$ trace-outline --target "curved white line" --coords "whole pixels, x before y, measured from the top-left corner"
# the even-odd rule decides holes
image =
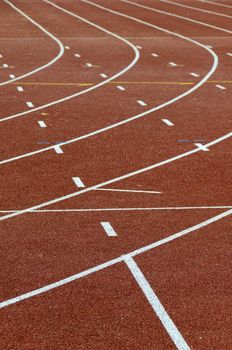
[[[208,10],[203,9],[182,4],[167,0],[158,0],[161,2],[167,3],[177,6],[185,8],[187,8],[198,11],[206,13],[220,16],[232,19],[232,16],[216,12]]]
[[[177,33],[162,28],[141,20],[135,18],[130,16],[125,15],[115,11],[107,9],[99,5],[90,3],[90,4],[113,13],[130,19],[164,32],[175,36],[179,38],[190,42],[207,50],[213,57],[214,61],[212,66],[209,72],[194,86],[189,90],[182,94],[162,104],[152,108],[144,112],[116,123],[75,138],[59,144],[60,147],[79,141],[83,140],[98,134],[105,132],[109,130],[143,117],[151,113],[159,110],[187,96],[202,86],[213,74],[217,67],[218,63],[218,58],[216,54],[211,49],[204,45],[194,40]],[[44,148],[24,154],[20,155],[0,161],[0,165],[28,157],[48,151],[54,149],[54,146],[51,146]],[[57,5],[53,4],[53,5],[62,11],[65,9]],[[31,111],[27,112],[31,114]],[[45,1],[50,3],[48,0]],[[188,19],[183,18],[187,21]]]
[[[22,79],[26,77],[30,76],[52,65],[58,60],[59,60],[64,53],[64,47],[60,40],[54,36],[54,35],[47,31],[44,27],[39,24],[26,14],[14,5],[8,0],[3,0],[16,11],[26,18],[38,28],[46,34],[53,40],[57,43],[60,49],[58,55],[50,61],[44,65],[37,68],[29,72],[17,77],[4,82],[0,83],[0,87]]]
[[[57,100],[29,110],[5,117],[0,119],[0,123],[1,122],[7,121],[15,118],[24,116],[33,112],[35,112],[43,109],[69,100],[82,95],[103,86],[113,80],[119,77],[131,69],[137,62],[140,56],[139,50],[131,43],[126,39],[92,22],[86,19],[67,10],[62,8],[48,0],[41,0],[53,6],[74,17],[112,36],[123,42],[132,48],[135,53],[135,57],[134,58],[129,65],[128,65],[122,70],[116,74],[109,78],[91,87],[74,94],[65,97]]]
[[[209,3],[215,5],[224,7],[228,8],[232,8],[232,6],[224,4],[221,4],[216,2],[205,0],[196,0],[203,3]]]

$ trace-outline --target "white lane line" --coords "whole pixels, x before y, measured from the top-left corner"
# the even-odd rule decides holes
[[[207,45],[206,45],[209,49],[213,49],[213,46]]]
[[[128,17],[134,21],[156,29],[182,39],[186,41],[190,42],[202,48],[210,53],[213,58],[213,62],[211,68],[203,78],[195,85],[185,92],[167,101],[160,105],[154,107],[141,113],[118,122],[86,134],[67,141],[62,143],[62,146],[76,142],[96,135],[110,130],[128,123],[134,120],[139,119],[148,115],[153,112],[157,111],[174,103],[186,97],[201,87],[213,74],[217,68],[218,64],[218,57],[215,52],[209,49],[204,45],[192,39],[177,33],[171,32],[167,30],[127,15],[121,14],[115,11],[103,8],[106,11],[111,12],[123,17]],[[0,161],[0,164],[4,164],[24,158],[28,157],[51,150],[53,147],[49,146],[49,147],[44,148]],[[136,53],[136,57],[133,62],[122,71],[118,75],[118,76],[130,69],[129,66],[132,66],[136,63],[139,56],[139,52],[132,44],[128,42],[128,45],[132,47]],[[53,3],[51,3],[47,0],[42,0],[48,3],[62,11],[70,14],[70,12]],[[96,86],[74,95],[75,96],[80,94],[85,93],[91,89],[97,88]],[[57,104],[56,100],[55,102],[39,108],[48,107],[52,105]],[[98,85],[107,83],[114,78],[112,77],[107,81],[103,82]],[[92,4],[90,5],[102,8],[102,6],[90,3]],[[24,112],[23,115],[30,113],[31,112]],[[9,118],[16,117],[18,116],[16,115]],[[76,16],[74,13],[73,15],[75,18]],[[184,20],[189,21],[188,18]],[[115,36],[112,32],[111,34]],[[125,40],[122,38],[123,42]],[[69,96],[68,99],[72,97]],[[117,76],[114,76],[115,79]],[[101,30],[105,31],[104,29]]]
[[[54,146],[54,149],[57,154],[63,154],[64,153],[62,149],[59,145],[55,145],[57,146]]]
[[[71,48],[69,46],[65,46],[65,49],[68,50]]]
[[[212,4],[219,6],[225,7],[228,8],[232,8],[232,6],[224,4],[222,4],[212,1],[207,0],[201,1],[203,0],[198,0],[196,1],[204,2]]]
[[[17,86],[17,90],[20,92],[24,91],[24,88],[20,86]]]
[[[169,335],[178,350],[190,350],[190,349],[182,335],[172,320],[152,288],[147,280],[141,270],[136,263],[133,258],[129,257],[125,257],[124,261],[141,289],[152,308],[156,315],[157,315],[163,326]]]
[[[125,91],[126,90],[125,87],[118,85],[117,88],[118,89],[122,91]]]
[[[137,103],[141,106],[147,106],[147,104],[142,100],[137,100]]]
[[[10,74],[9,76],[12,80],[13,78],[14,80],[15,76],[14,74]]]
[[[194,143],[194,145],[198,147],[201,151],[210,151],[208,147],[207,146],[200,143]]]
[[[78,53],[74,54],[75,57],[80,58],[81,57],[80,54],[76,54]]]
[[[30,102],[26,102],[26,104],[29,108],[33,108],[34,107],[33,103],[29,101]]]
[[[192,72],[189,74],[194,77],[199,77],[200,75],[196,73]]]
[[[73,17],[78,19],[112,36],[125,43],[133,49],[135,55],[133,59],[127,66],[117,73],[109,78],[93,86],[86,89],[60,99],[40,106],[30,111],[26,111],[9,116],[0,119],[0,122],[2,122],[26,115],[36,111],[44,109],[64,102],[87,93],[100,87],[119,77],[128,71],[136,64],[139,59],[140,55],[139,50],[130,42],[126,39],[112,32],[111,32],[104,28],[84,18],[79,16],[74,13],[63,8],[53,3],[48,0],[41,0],[47,3],[63,12],[68,14]],[[4,0],[7,1],[9,0]]]
[[[108,222],[101,222],[101,224],[106,233],[109,237],[113,237],[118,236],[117,234],[110,223]]]
[[[95,266],[86,270],[80,272],[76,274],[42,287],[1,302],[0,305],[0,309],[8,306],[22,301],[33,297],[47,292],[51,290],[72,282],[84,277],[88,276],[99,271],[107,268],[123,261],[125,261],[125,257],[134,257],[173,241],[181,238],[191,233],[218,221],[231,215],[232,213],[232,209],[231,209],[212,217],[211,218],[173,234],[165,238],[142,247],[111,260]]]
[[[224,14],[213,11],[208,10],[200,8],[190,6],[182,4],[167,0],[160,0],[158,1],[168,3],[170,4],[181,7],[185,8],[189,8],[189,9],[205,13],[207,13],[220,16],[230,18],[232,18],[232,16],[231,16]]]
[[[8,0],[4,0],[5,4],[6,3],[16,11],[19,13],[43,32],[59,45],[59,51],[55,58],[52,59],[52,60],[45,64],[41,66],[14,79],[13,81],[17,81],[29,76],[30,76],[50,66],[60,59],[64,52],[64,47],[60,40],[54,36],[54,35],[49,32],[42,26],[36,22],[30,17],[13,4]],[[12,82],[12,80],[11,80],[0,83],[0,86],[6,85]]]
[[[174,67],[179,66],[177,64],[173,62],[169,62],[169,65]]]
[[[85,186],[81,179],[79,178],[81,177],[73,177],[72,179],[77,187],[81,188],[85,188]]]
[[[46,128],[47,126],[45,122],[43,121],[38,121],[39,126],[42,128]]]
[[[0,54],[0,58],[3,58],[3,56],[4,55]]]
[[[232,57],[232,53],[227,53],[227,55]]]
[[[9,67],[8,64],[3,64],[3,68],[8,68]]]
[[[142,193],[147,194],[145,193],[152,194],[160,194],[163,192],[157,191],[141,190],[134,190],[122,189],[106,188],[98,188],[95,190],[104,191],[119,192],[136,193]]]
[[[105,79],[108,77],[106,74],[102,73],[101,72],[100,76]]]
[[[86,66],[88,67],[92,67],[94,66],[90,63],[86,63]]]
[[[162,120],[166,125],[170,126],[174,126],[174,125],[170,120],[166,119],[162,119]]]
[[[218,85],[214,85],[219,89],[224,90],[226,90],[226,87],[225,87],[221,85],[217,84]]]
[[[142,49],[142,47],[138,45],[136,45],[137,50],[138,49]]]
[[[159,55],[155,53],[150,54],[154,57],[159,57]]]

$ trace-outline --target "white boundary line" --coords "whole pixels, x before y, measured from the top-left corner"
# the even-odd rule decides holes
[[[190,349],[182,335],[175,325],[157,296],[142,272],[133,258],[129,257],[125,257],[124,261],[141,289],[156,315],[157,315],[163,326],[169,335],[178,350],[190,350]]]
[[[140,56],[139,50],[130,42],[126,39],[92,22],[61,7],[53,3],[48,0],[41,0],[64,12],[102,31],[110,35],[123,42],[133,49],[135,56],[131,62],[122,70],[111,77],[97,84],[79,92],[51,102],[37,107],[28,111],[21,112],[16,114],[1,118],[0,122],[11,120],[15,118],[24,116],[33,112],[35,112],[69,100],[82,95],[98,88],[102,86],[119,77],[131,69],[137,62]],[[9,0],[4,0],[7,1]]]
[[[213,63],[208,73],[195,85],[190,89],[174,98],[170,100],[141,113],[123,120],[117,123],[113,124],[83,135],[67,141],[63,142],[58,145],[61,147],[85,139],[107,131],[120,126],[128,123],[134,120],[139,119],[151,113],[159,110],[170,105],[187,96],[199,88],[212,76],[216,69],[218,65],[218,56],[210,49],[206,46],[194,40],[177,33],[161,28],[149,23],[130,16],[125,15],[105,8],[99,5],[89,3],[104,10],[112,12],[117,15],[125,17],[137,22],[141,23],[145,25],[161,31],[175,36],[179,38],[190,42],[196,45],[201,47],[210,53],[213,57]],[[51,146],[44,148],[24,154],[20,155],[0,161],[0,165],[38,154],[51,150],[53,150],[54,146]],[[65,9],[55,4],[52,5],[56,7],[62,11]],[[139,51],[135,48],[137,54],[139,55]],[[105,81],[99,85],[106,83]],[[29,111],[26,113],[30,113],[33,111]],[[188,21],[185,17],[184,19]],[[49,0],[42,0],[47,1]]]
[[[232,16],[216,12],[212,11],[199,8],[186,5],[182,4],[167,0],[160,0],[158,1],[168,3],[170,4],[181,7],[186,8],[193,10],[194,10],[206,13],[220,16],[228,18],[232,18]]]
[[[203,3],[209,3],[215,5],[224,7],[228,8],[232,8],[232,6],[224,4],[222,4],[215,2],[207,0],[201,1],[203,0],[196,0]]]
[[[76,274],[50,284],[40,288],[34,290],[20,295],[16,297],[11,298],[0,303],[0,309],[8,306],[19,302],[36,296],[42,294],[51,290],[59,287],[82,278],[109,267],[121,262],[125,260],[126,257],[131,258],[138,255],[151,250],[160,246],[171,242],[197,230],[201,229],[226,217],[232,214],[232,208],[218,215],[212,217],[202,222],[181,231],[177,233],[171,235],[165,238],[142,247],[123,255],[116,258],[83,271]]]
[[[100,188],[96,190],[103,191],[120,192],[135,193],[152,194],[159,194],[163,193],[159,191],[143,190],[139,190],[125,189],[108,188]]]
[[[59,60],[64,53],[64,47],[61,41],[39,24],[13,4],[8,0],[4,0],[5,4],[6,3],[16,11],[26,18],[38,28],[46,34],[58,44],[60,50],[59,51],[58,55],[49,62],[48,63],[33,70],[29,72],[10,80],[0,83],[0,87],[22,79],[26,77],[30,76],[50,66],[56,62],[58,60]]]

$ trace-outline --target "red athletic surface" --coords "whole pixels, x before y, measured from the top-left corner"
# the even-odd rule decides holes
[[[0,167],[1,180],[0,211],[1,252],[0,323],[0,349],[15,350],[91,349],[212,350],[232,350],[231,329],[232,318],[231,237],[231,214],[170,242],[165,243],[133,258],[149,284],[189,347],[176,346],[126,264],[125,255],[210,219],[232,208],[231,155],[232,23],[232,0],[218,1],[214,4],[195,0],[173,0],[173,2],[202,10],[198,11],[166,2],[149,0],[134,0],[135,5],[118,0],[93,0],[100,8],[78,0],[54,0],[50,2],[118,35],[113,36],[41,0],[13,0],[0,2],[0,85],[13,74],[17,77],[46,64],[59,54],[58,44],[11,6],[11,3],[69,47],[55,63],[32,75],[0,87],[0,128],[1,132]],[[57,154],[51,146],[83,136],[130,118],[173,99],[194,87],[210,70],[215,60],[207,49],[176,36],[135,21],[141,20],[211,47],[220,60],[215,72],[199,89],[170,105],[126,123],[62,146],[63,154]],[[102,86],[66,101],[23,115],[17,115],[30,110],[25,103],[31,101],[36,108],[85,90],[103,81],[102,73],[110,77],[121,71],[133,61],[136,52],[118,37],[125,38],[133,45],[141,47],[139,60],[121,76]],[[122,261],[48,291],[4,305],[10,300],[107,262],[122,256]],[[227,138],[214,145],[208,147],[209,151],[200,151],[176,160],[179,155],[197,149],[196,143],[207,144],[228,134]],[[109,222],[117,233],[117,237],[108,237],[100,222]],[[141,5],[191,19],[195,22],[136,6]],[[77,188],[72,177],[80,177],[86,188]],[[41,210],[26,213],[22,210],[42,204]],[[134,18],[122,17],[105,9],[110,9]],[[47,128],[40,128],[38,123],[41,119],[47,124]],[[167,126],[161,119],[171,120],[174,126]],[[138,100],[144,100],[148,106],[139,106]],[[126,192],[102,191],[108,188]],[[167,165],[161,162],[174,158]],[[125,91],[118,90],[117,85],[123,86]],[[192,77],[191,72],[197,73],[200,77]],[[220,85],[227,89],[221,90],[215,86]],[[92,63],[93,67],[88,68],[85,63]],[[59,197],[58,203],[49,203]],[[145,193],[156,190],[162,193]],[[16,89],[23,86],[23,93]],[[35,153],[47,147],[51,149]],[[145,168],[159,163],[149,170]],[[73,198],[64,198],[74,193]],[[216,27],[204,26],[200,22]]]

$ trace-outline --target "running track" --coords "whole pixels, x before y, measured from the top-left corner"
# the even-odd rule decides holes
[[[231,170],[232,8],[232,1],[168,0],[32,0],[2,0],[0,6],[0,56],[1,200],[0,215],[1,237],[1,349],[182,349],[232,349],[231,332],[232,310],[231,279]]]

